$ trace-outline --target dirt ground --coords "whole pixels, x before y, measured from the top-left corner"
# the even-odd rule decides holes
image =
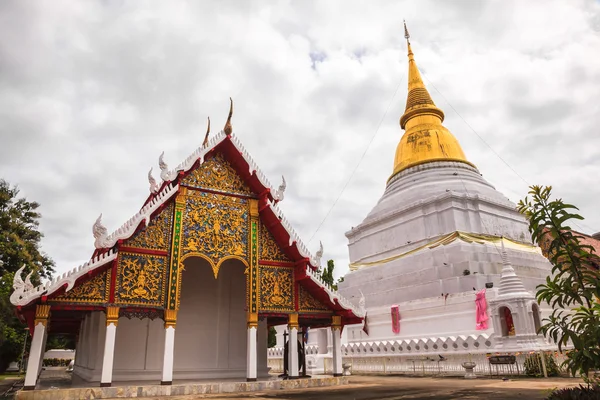
[[[255,392],[244,394],[239,393],[231,394],[183,396],[169,397],[168,399],[186,400],[197,399],[282,399],[315,400],[319,399],[338,400],[378,400],[411,399],[447,400],[453,399],[520,400],[540,400],[546,398],[553,388],[571,386],[576,386],[582,382],[578,379],[553,378],[549,379],[513,379],[506,381],[499,379],[480,379],[468,380],[457,378],[439,378],[392,376],[352,376],[349,385],[337,387],[302,389],[287,391],[275,391]],[[152,398],[152,400],[164,400],[164,398]]]

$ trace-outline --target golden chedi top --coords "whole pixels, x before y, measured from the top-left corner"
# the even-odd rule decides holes
[[[404,25],[408,48],[409,69],[408,74],[408,94],[405,111],[400,120],[400,125],[405,131],[397,147],[392,177],[405,169],[424,163],[438,161],[453,161],[462,162],[472,165],[468,162],[460,145],[457,140],[442,124],[444,117],[443,111],[437,107],[433,101],[422,80],[421,75],[415,61],[409,39],[409,35],[405,23]]]

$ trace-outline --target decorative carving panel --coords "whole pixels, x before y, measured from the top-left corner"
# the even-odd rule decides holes
[[[214,190],[227,193],[250,196],[253,194],[242,178],[238,174],[236,171],[220,152],[204,160],[204,163],[194,170],[179,183],[189,187]]]
[[[119,257],[118,271],[115,290],[115,303],[120,304],[143,305],[152,306],[163,306],[165,299],[165,292],[167,265],[167,257],[163,256],[129,253],[121,253]]]
[[[260,259],[266,261],[287,262],[291,262],[291,261],[280,248],[272,235],[265,226],[261,223],[260,230]]]
[[[109,301],[111,274],[110,268],[90,279],[75,286],[69,291],[48,301],[51,303],[56,302],[83,303],[105,303]]]
[[[157,250],[163,250],[168,251],[170,247],[172,226],[173,222],[173,202],[163,209],[160,213],[151,220],[147,227],[144,228],[132,236],[131,238],[124,242],[124,246],[129,247]]]
[[[260,265],[259,270],[259,311],[294,311],[294,287],[293,268],[289,267],[271,266]]]
[[[305,312],[330,312],[329,308],[316,299],[300,284],[298,287],[299,293],[298,291],[299,303],[299,310]]]
[[[219,263],[225,258],[230,256],[247,260],[248,256],[248,242],[249,218],[248,201],[244,199],[203,192],[190,191],[187,196],[183,221],[182,256],[189,254],[202,254],[210,260],[216,278],[218,271]]]

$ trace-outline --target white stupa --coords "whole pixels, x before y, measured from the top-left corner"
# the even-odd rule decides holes
[[[366,310],[368,329],[363,325],[345,326],[342,335],[342,351],[347,360],[359,357],[423,359],[436,360],[440,354],[513,353],[556,348],[537,333],[542,317],[552,312],[548,305],[538,305],[533,293],[551,272],[552,267],[539,248],[532,243],[527,223],[514,204],[484,179],[475,165],[468,161],[457,139],[442,124],[445,114],[434,103],[423,82],[406,32],[409,58],[408,93],[405,111],[399,121],[404,132],[396,150],[394,168],[381,198],[361,223],[348,232],[350,271],[339,285],[339,292]],[[324,359],[331,358],[331,338],[326,330],[311,331],[307,343],[309,372],[319,373],[326,370]],[[278,327],[278,347],[269,350],[269,358],[278,358],[282,353],[284,327]],[[373,362],[366,368],[370,371],[385,371],[384,362]]]
[[[425,343],[435,343],[448,349],[487,351],[526,349],[546,345],[542,337],[535,334],[540,318],[540,308],[534,298],[535,287],[551,273],[551,265],[531,240],[526,220],[517,212],[515,205],[483,178],[477,167],[467,160],[456,138],[442,124],[445,115],[434,103],[421,78],[407,34],[409,67],[407,107],[400,119],[400,125],[405,131],[397,147],[393,171],[381,198],[362,223],[345,234],[349,240],[350,271],[339,286],[342,294],[358,302],[363,293],[368,317],[369,335],[363,332],[362,326],[346,327],[346,343],[412,342],[411,352],[440,351],[439,345],[432,348]],[[476,293],[486,288],[485,296],[489,321],[479,324],[476,315]],[[458,347],[456,342],[469,340],[479,348]],[[392,306],[397,306],[399,323],[392,324]]]

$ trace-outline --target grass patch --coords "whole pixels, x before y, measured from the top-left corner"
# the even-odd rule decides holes
[[[14,379],[18,379],[24,376],[24,375],[17,372],[13,372],[15,373],[6,373],[0,374],[0,381],[6,380],[7,379],[11,380]]]

